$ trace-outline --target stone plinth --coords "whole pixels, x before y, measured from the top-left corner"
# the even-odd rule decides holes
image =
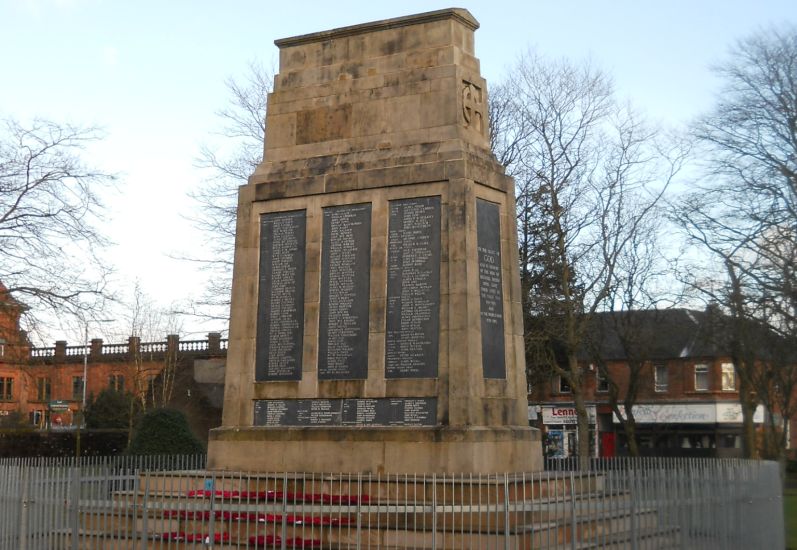
[[[528,427],[523,331],[514,210],[514,184],[488,150],[486,86],[474,54],[475,19],[466,10],[450,9],[280,40],[280,71],[269,99],[264,161],[240,191],[223,425],[210,433],[210,468],[257,471],[372,472],[506,472],[541,468],[539,433]]]

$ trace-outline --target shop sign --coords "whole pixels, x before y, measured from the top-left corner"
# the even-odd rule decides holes
[[[737,403],[697,403],[695,404],[639,404],[634,406],[633,412],[636,423],[641,424],[695,424],[738,423],[742,422],[741,404]],[[753,422],[759,423],[763,421],[763,407],[759,406],[756,411]],[[614,423],[621,423],[615,414],[613,416]],[[624,407],[620,406],[621,411],[624,412]]]
[[[64,412],[69,410],[69,402],[64,400],[49,401],[49,409],[52,411],[60,411]]]
[[[563,406],[543,406],[542,410],[543,424],[548,425],[577,424],[577,415],[575,407],[571,405],[565,405]],[[588,406],[587,409],[590,424],[596,424],[596,410],[595,406]]]
[[[743,420],[742,408],[740,403],[716,403],[717,417],[717,423],[728,423],[741,424]],[[763,405],[758,405],[755,411],[753,418],[754,423],[764,423],[764,409]]]

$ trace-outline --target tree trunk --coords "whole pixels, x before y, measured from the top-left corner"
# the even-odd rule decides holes
[[[742,421],[743,427],[742,432],[743,454],[745,458],[754,459],[758,458],[758,451],[756,441],[756,435],[754,421],[754,417],[756,406],[755,400],[752,398],[748,383],[744,383],[744,377],[740,381],[740,401],[742,412]]]
[[[128,422],[128,426],[127,447],[129,448],[132,440],[134,424],[134,419],[133,421],[135,409],[135,397],[131,395],[130,398],[129,417]]]
[[[583,388],[579,374],[579,367],[575,357],[570,357],[569,360],[570,371],[573,375],[571,381],[571,386],[577,418],[577,445],[579,461],[579,465],[582,470],[589,470],[589,459],[591,455],[590,448],[589,419],[583,393]]]
[[[633,457],[638,457],[640,455],[636,432],[636,421],[626,408],[626,417],[623,423],[624,430],[627,438],[629,455]]]

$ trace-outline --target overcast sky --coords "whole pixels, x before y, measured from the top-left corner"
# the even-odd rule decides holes
[[[119,270],[116,283],[122,287],[139,278],[146,291],[163,304],[201,293],[202,277],[192,266],[168,258],[169,254],[202,249],[202,239],[180,215],[192,207],[185,194],[206,176],[194,166],[199,147],[220,124],[214,113],[228,101],[223,79],[245,75],[248,62],[258,60],[269,66],[277,62],[275,39],[442,8],[449,5],[424,1],[386,2],[344,0],[275,2],[263,0],[145,0],[123,2],[107,0],[0,0],[0,119],[9,116],[24,120],[36,116],[104,128],[108,138],[92,150],[94,163],[122,175],[119,192],[107,200],[111,213],[108,234],[117,244],[109,254]],[[457,5],[468,9],[482,25],[476,34],[476,52],[488,84],[501,78],[510,62],[531,46],[546,55],[576,59],[589,58],[614,76],[617,91],[653,118],[674,125],[682,124],[710,106],[718,84],[708,70],[738,37],[773,24],[797,20],[797,7],[793,0],[659,0],[461,1]],[[209,329],[188,323],[185,329],[201,331]]]

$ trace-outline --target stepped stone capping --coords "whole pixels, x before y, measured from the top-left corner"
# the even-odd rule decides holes
[[[455,178],[467,178],[487,187],[506,193],[513,183],[510,177],[494,172],[491,160],[475,154],[469,154],[462,158],[457,158],[424,162],[408,162],[406,158],[378,161],[367,166],[360,166],[364,163],[331,163],[326,170],[321,162],[316,167],[288,169],[269,174],[268,182],[254,177],[250,181],[255,184],[256,200],[262,201],[286,198],[391,186],[404,186],[425,183],[441,182]],[[402,160],[406,164],[398,164]]]
[[[250,183],[264,183],[282,180],[286,177],[324,175],[330,173],[354,172],[365,169],[439,162],[468,160],[492,169],[500,175],[504,175],[504,167],[498,164],[492,155],[479,148],[474,147],[457,139],[441,141],[411,142],[401,145],[390,143],[372,144],[371,148],[324,155],[317,155],[304,159],[290,159],[273,163],[265,163],[250,179]]]
[[[458,21],[472,31],[479,29],[479,23],[467,10],[456,8],[448,8],[429,12],[359,24],[334,29],[275,40],[275,45],[286,51],[290,47],[305,44],[330,41],[335,39],[390,29],[396,29],[421,23],[428,23],[452,19]]]
[[[275,78],[275,88],[269,97],[269,121],[264,148],[266,160],[257,171],[265,170],[270,163],[379,148],[383,143],[389,148],[411,143],[457,139],[476,143],[488,150],[486,125],[482,123],[486,112],[486,89],[473,48],[474,19],[466,10],[450,9],[436,12],[277,41],[280,48],[280,73]],[[463,16],[472,23],[463,25]]]

